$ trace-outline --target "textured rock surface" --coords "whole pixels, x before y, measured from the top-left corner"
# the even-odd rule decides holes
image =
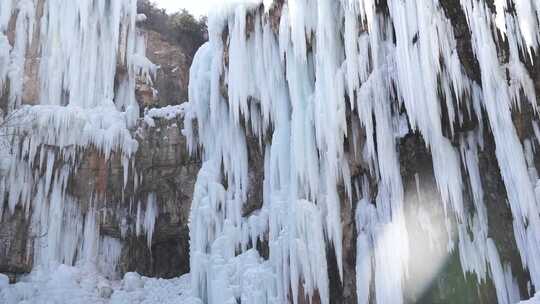
[[[27,240],[32,237],[39,237],[37,236],[31,236],[29,233],[28,221],[26,221],[24,213],[21,209],[18,209],[14,215],[8,218],[4,218],[1,223],[2,227],[0,230],[0,272],[9,275],[13,281],[17,274],[30,272],[32,263],[31,248],[27,248]]]
[[[150,30],[143,30],[147,39],[147,57],[155,64],[159,66],[154,84],[154,88],[158,91],[156,105],[163,106],[174,104],[179,104],[188,100],[187,91],[189,74],[190,58],[184,52],[180,46],[175,45],[164,36],[157,32]]]
[[[93,195],[98,195],[98,209],[102,214],[101,234],[123,240],[123,249],[118,269],[121,273],[135,271],[148,276],[171,277],[187,272],[189,268],[187,225],[193,187],[199,165],[196,161],[190,159],[187,153],[185,139],[180,132],[181,124],[179,118],[171,121],[156,121],[156,127],[150,127],[142,121],[136,136],[139,142],[139,149],[134,159],[134,164],[137,174],[129,174],[128,185],[124,190],[123,164],[120,158],[114,156],[109,162],[105,162],[102,156],[95,152],[88,152],[77,174],[72,180],[72,193],[81,201],[91,201]],[[145,235],[137,237],[133,229],[137,214],[137,203],[140,202],[144,211],[147,198],[150,193],[156,194],[159,213],[152,242],[149,249]],[[131,227],[123,239],[121,231],[122,224]],[[132,191],[135,177],[140,179],[136,192]]]

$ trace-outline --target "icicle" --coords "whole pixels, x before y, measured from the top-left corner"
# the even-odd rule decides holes
[[[357,229],[358,235],[356,244],[357,248],[356,265],[356,274],[357,300],[358,304],[368,304],[370,297],[370,289],[372,274],[372,265],[373,243],[372,226],[376,221],[376,211],[370,203],[366,200],[361,200],[358,204],[359,206],[356,215]]]
[[[146,206],[145,214],[143,224],[144,230],[146,231],[146,235],[148,246],[148,248],[151,248],[153,235],[158,214],[157,204],[156,199],[156,194],[151,192],[148,196]]]
[[[121,242],[114,238],[106,236],[100,238],[98,258],[99,263],[98,264],[101,273],[109,277],[113,277],[116,273],[116,268],[120,259],[121,252],[122,246]]]
[[[528,266],[534,283],[540,281],[540,269],[526,256],[532,256],[539,252],[538,238],[533,236],[539,229],[540,221],[538,209],[532,185],[529,176],[525,159],[523,148],[519,140],[511,118],[510,107],[512,103],[511,92],[506,82],[506,77],[502,70],[498,69],[499,63],[496,46],[491,36],[490,29],[490,17],[487,12],[488,8],[484,5],[468,0],[462,0],[461,4],[465,11],[472,34],[473,49],[478,59],[481,72],[482,82],[483,104],[486,110],[496,144],[496,154],[508,195],[508,200],[510,204],[514,218],[514,231],[523,263]],[[527,44],[532,45],[536,44],[529,35]],[[524,220],[530,222],[526,230]],[[523,21],[530,22],[527,17]],[[509,41],[514,37],[509,36]],[[517,9],[523,9],[522,5]]]
[[[141,203],[142,202],[138,201],[137,206],[136,219],[135,226],[135,230],[136,236],[140,236],[141,234],[142,222],[141,207]]]

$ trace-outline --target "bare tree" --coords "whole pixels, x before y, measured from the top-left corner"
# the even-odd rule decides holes
[[[31,114],[28,107],[23,107],[4,115],[3,111],[0,110],[0,149],[9,149],[12,142],[14,136],[22,136],[21,129],[22,128],[30,123],[31,123]]]

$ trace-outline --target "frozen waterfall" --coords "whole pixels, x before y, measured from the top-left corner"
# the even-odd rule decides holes
[[[490,235],[477,153],[484,147],[484,134],[490,131],[495,141],[497,160],[513,214],[514,232],[523,264],[530,274],[530,287],[540,284],[537,267],[540,245],[537,179],[533,153],[539,143],[537,138],[519,139],[510,113],[525,104],[536,110],[537,96],[526,66],[532,64],[538,45],[540,4],[533,1],[510,1],[516,11],[509,11],[506,1],[496,1],[495,15],[485,1],[463,0],[457,5],[464,13],[470,35],[472,52],[479,66],[478,80],[469,75],[460,61],[455,31],[440,1],[364,1],[300,0],[237,4],[214,11],[209,20],[209,42],[199,50],[191,70],[190,100],[186,119],[197,123],[197,131],[187,128],[192,151],[201,150],[204,163],[197,182],[190,221],[191,276],[193,292],[207,303],[241,303],[334,302],[329,293],[328,255],[335,255],[339,276],[334,280],[343,280],[342,208],[347,204],[356,207],[356,283],[357,303],[404,303],[405,283],[415,273],[418,256],[410,254],[420,237],[410,231],[410,222],[418,222],[423,235],[434,235],[429,251],[458,252],[463,272],[474,273],[479,281],[491,280],[496,287],[498,303],[517,303],[522,297],[510,266],[503,261]],[[406,199],[400,167],[399,140],[411,134],[420,134],[430,154],[438,197],[425,204],[421,199]],[[248,138],[257,137],[265,158],[263,208],[244,218],[242,211],[249,187]],[[260,257],[254,249],[260,240],[268,241],[269,258]],[[463,128],[473,116],[480,122],[476,128]],[[351,174],[358,160],[364,168],[360,174]],[[424,208],[444,210],[438,219]],[[465,189],[472,189],[472,202],[465,201]],[[418,197],[422,197],[417,174]],[[409,208],[416,208],[412,214],[405,215]],[[499,57],[506,49],[505,60]]]
[[[540,135],[537,104],[540,87],[540,0],[233,0],[217,5],[208,17],[208,40],[196,54],[190,70],[189,101],[185,105],[149,110],[144,121],[154,127],[154,119],[184,115],[184,134],[190,155],[203,161],[194,188],[189,219],[190,274],[168,281],[146,278],[130,272],[120,281],[115,273],[123,243],[100,233],[100,224],[108,215],[97,207],[99,191],[88,201],[80,201],[70,193],[70,178],[84,161],[84,151],[94,150],[105,163],[113,158],[121,158],[125,188],[138,186],[133,158],[139,147],[134,130],[142,115],[135,94],[138,83],[151,83],[158,68],[146,56],[146,40],[137,30],[137,21],[147,19],[137,13],[137,0],[0,0],[0,96],[7,99],[2,126],[6,135],[0,153],[0,219],[9,218],[21,207],[30,223],[33,270],[26,281],[10,285],[0,274],[0,303],[36,303],[50,299],[67,304],[74,296],[83,303],[202,303],[215,304],[340,303],[336,295],[350,282],[354,294],[348,300],[360,304],[416,303],[456,255],[462,276],[493,287],[500,304],[536,303],[540,276],[540,181],[537,170]],[[136,220],[120,228],[145,236],[149,249],[155,236],[159,210],[156,194],[149,192],[145,200],[129,202]],[[499,242],[492,215],[498,208],[511,210],[511,240],[518,264],[512,264]],[[496,205],[490,192],[485,154],[492,154],[506,205]],[[37,94],[35,100],[24,99],[30,53],[39,54]],[[261,194],[256,209],[245,212],[253,191]],[[262,171],[261,185],[252,180],[254,167]],[[252,153],[262,154],[260,167],[255,164]],[[411,147],[404,143],[411,138],[420,139]],[[407,161],[419,164],[404,168]]]
[[[31,233],[35,236],[29,245],[33,249],[34,267],[49,267],[51,263],[98,265],[97,260],[105,259],[113,265],[104,265],[104,269],[114,269],[119,253],[117,241],[100,237],[98,221],[101,215],[92,202],[77,202],[67,191],[70,177],[81,163],[84,149],[94,149],[106,159],[118,154],[124,161],[124,175],[128,174],[130,160],[138,145],[130,132],[139,116],[139,107],[135,98],[135,85],[138,78],[149,81],[156,68],[145,56],[145,41],[136,31],[137,8],[135,0],[110,1],[1,0],[0,7],[0,92],[7,94],[8,106],[4,114],[3,135],[10,144],[2,150],[2,173],[0,179],[0,197],[8,203],[0,204],[0,218],[10,216],[18,205],[23,205],[27,217],[31,218]],[[25,74],[29,68],[25,63],[31,50],[39,50],[38,84],[29,84]],[[23,104],[22,97],[27,86],[38,86],[39,93],[36,100],[28,100]],[[151,237],[153,221],[149,218],[144,221],[145,229]],[[15,35],[11,43],[9,37],[10,33]]]

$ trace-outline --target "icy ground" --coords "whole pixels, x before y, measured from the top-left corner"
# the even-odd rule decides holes
[[[0,274],[0,303],[5,304],[70,304],[74,303],[83,304],[99,304],[103,303],[120,304],[148,304],[155,303],[166,304],[170,303],[195,304],[203,303],[190,295],[189,280],[189,275],[167,280],[143,277],[135,273],[127,273],[122,280],[109,280],[93,271],[88,269],[63,265],[59,265],[47,272],[36,270],[16,284],[9,285],[7,276]]]
[[[48,271],[35,270],[29,275],[21,279],[18,283],[10,285],[7,276],[0,274],[0,303],[5,304],[70,304],[74,303],[83,304],[190,304],[203,304],[199,299],[191,295],[190,280],[189,274],[173,279],[162,279],[148,278],[135,273],[127,273],[122,280],[110,280],[85,267],[73,267],[61,264]],[[540,292],[532,299],[518,303],[520,304],[540,304]]]

